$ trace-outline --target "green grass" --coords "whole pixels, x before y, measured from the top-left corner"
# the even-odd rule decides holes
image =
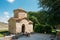
[[[0,37],[4,37],[4,34],[8,34],[9,33],[8,30],[0,30]]]
[[[54,29],[52,29],[52,33],[50,34],[56,35],[56,30]]]
[[[59,32],[60,32],[60,29],[55,30]]]
[[[0,33],[0,37],[3,37],[5,35],[1,34]]]
[[[0,30],[0,32],[7,31],[9,30]]]
[[[52,32],[56,32],[56,30],[54,29],[52,29]]]

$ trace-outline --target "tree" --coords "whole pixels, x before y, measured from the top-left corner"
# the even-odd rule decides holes
[[[36,24],[40,24],[36,16],[37,12],[28,12],[28,19],[34,22],[34,26]]]
[[[37,18],[40,23],[45,25],[46,23],[47,25],[47,21],[46,21],[48,17],[48,15],[46,11],[41,11],[37,13]]]
[[[37,12],[28,12],[28,19],[32,21],[33,21],[33,29],[35,26],[35,24],[40,24],[36,16]]]
[[[33,12],[29,11],[31,12],[28,12],[28,19],[32,21],[33,21],[34,29],[35,33],[36,32],[44,33],[44,29],[45,29],[43,25],[47,25],[47,21],[46,21],[48,17],[48,15],[46,11]],[[51,30],[49,29],[48,29],[49,31]]]
[[[36,23],[37,21],[36,25],[38,23],[39,24],[46,24],[46,20],[48,16],[46,11],[40,11],[38,12],[28,12],[28,17],[30,20],[35,19],[36,19]],[[33,22],[35,23],[34,20]],[[32,19],[32,17],[33,17],[33,18]]]
[[[46,21],[48,21],[48,23],[55,26],[60,24],[60,0],[39,0],[39,4],[40,6],[38,7],[42,7],[45,11],[47,11],[49,15],[48,17],[50,18]]]

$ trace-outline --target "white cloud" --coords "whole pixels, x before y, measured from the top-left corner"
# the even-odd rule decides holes
[[[9,18],[8,14],[6,17]]]
[[[8,12],[4,12],[4,15],[9,15],[9,13]]]
[[[2,16],[0,16],[0,22],[3,22],[8,23],[8,20],[10,17],[8,12],[4,12],[4,15]]]
[[[9,3],[13,3],[15,0],[7,0]]]
[[[6,12],[4,12],[5,17],[9,18],[9,14],[6,10]]]
[[[0,18],[0,22],[2,22],[7,23],[7,19],[6,18],[1,16]]]

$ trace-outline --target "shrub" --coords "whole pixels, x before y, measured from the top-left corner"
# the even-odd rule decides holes
[[[35,24],[34,30],[35,32],[39,32],[39,25],[37,24]]]
[[[52,33],[52,29],[51,26],[45,26],[44,29],[46,33]]]
[[[43,33],[44,31],[44,27],[45,26],[41,25],[36,24],[34,28],[34,31],[39,33]]]
[[[52,28],[50,26],[42,25],[35,24],[34,31],[40,33],[45,33],[43,32],[50,33],[52,32]]]

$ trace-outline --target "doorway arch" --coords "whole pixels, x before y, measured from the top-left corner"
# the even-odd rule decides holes
[[[22,33],[26,32],[25,31],[25,24],[22,24]]]

